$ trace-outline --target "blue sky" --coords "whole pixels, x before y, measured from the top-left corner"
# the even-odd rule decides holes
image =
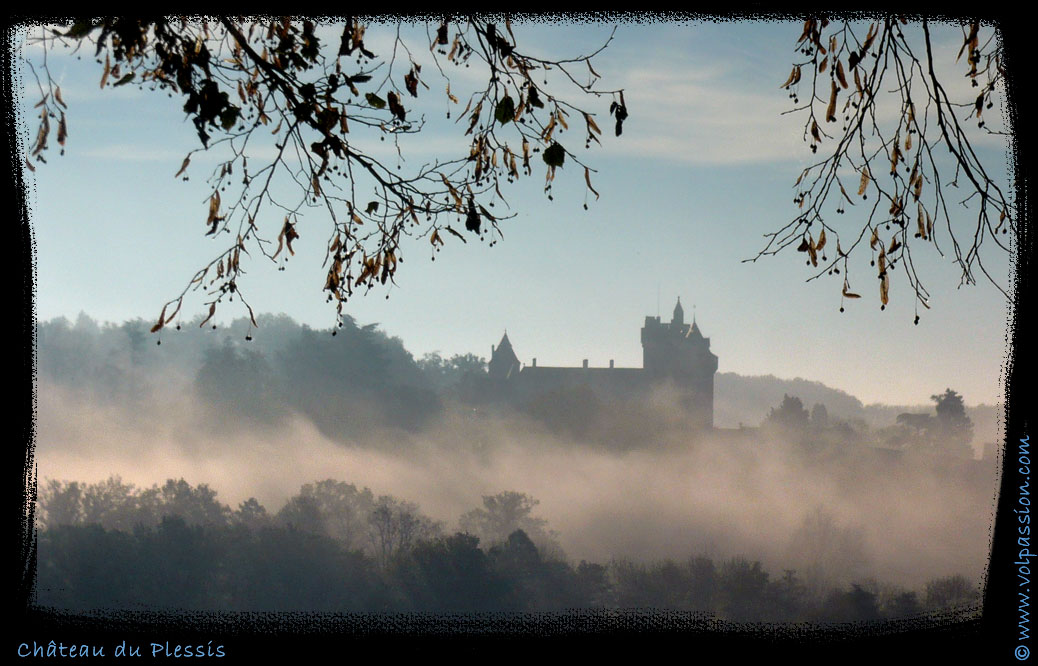
[[[812,274],[797,252],[744,263],[763,247],[763,235],[794,218],[793,183],[812,155],[802,139],[803,123],[780,86],[789,73],[801,25],[790,23],[696,22],[679,24],[619,24],[611,45],[593,61],[607,88],[624,88],[630,116],[619,139],[608,130],[607,101],[586,101],[607,131],[602,144],[585,154],[601,199],[587,202],[582,170],[562,167],[550,202],[546,200],[540,172],[504,193],[518,216],[502,224],[504,239],[493,247],[450,239],[434,261],[424,238],[407,245],[395,288],[352,299],[346,310],[360,323],[376,322],[418,356],[428,352],[488,354],[506,329],[520,360],[545,365],[641,365],[639,330],[646,315],[669,316],[677,296],[711,341],[721,371],[818,380],[872,402],[919,404],[950,386],[972,404],[1000,401],[1009,304],[986,282],[961,288],[953,261],[931,251],[913,255],[931,293],[931,307],[914,326],[914,303],[903,274],[892,276],[891,304],[882,312],[865,255],[851,265],[851,282],[864,298],[840,306],[840,278],[804,282]],[[196,270],[222,249],[204,236],[208,191],[202,181],[218,158],[195,156],[187,183],[173,178],[184,156],[199,143],[177,100],[129,87],[99,91],[100,68],[92,61],[51,53],[51,67],[69,106],[69,140],[64,157],[51,148],[47,164],[27,173],[35,248],[38,319],[87,313],[100,320],[156,319],[163,302],[179,294]],[[303,216],[296,254],[280,272],[272,263],[254,262],[241,286],[257,312],[283,312],[314,327],[331,327],[335,312],[324,300],[322,260],[330,222],[319,214]],[[515,25],[517,36],[539,53],[565,58],[594,49],[608,38],[612,25]],[[406,159],[417,162],[446,149],[468,152],[462,126],[441,118],[446,104],[437,84],[429,84],[426,132],[401,145]],[[962,82],[962,66],[953,60],[963,37],[954,27],[940,32],[939,48],[951,86]],[[978,135],[978,148],[992,174],[1008,174],[1007,148],[996,139]],[[23,70],[25,135],[35,136],[32,105],[39,99],[31,74]],[[1009,285],[1010,258],[989,252],[992,273]],[[372,25],[367,46],[379,54],[387,52],[386,32]],[[201,296],[186,301],[185,315],[203,313]],[[460,72],[451,83],[456,95],[474,75]],[[229,305],[219,312],[224,321],[244,314]],[[413,50],[423,56],[422,37]]]

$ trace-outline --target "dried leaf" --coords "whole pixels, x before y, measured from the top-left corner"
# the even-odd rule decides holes
[[[456,208],[460,213],[463,208],[462,200],[459,194],[453,186],[446,177],[445,175],[441,174],[441,178],[450,193],[455,201]]]
[[[589,113],[585,113],[586,122],[590,131],[598,134],[602,134],[602,132],[593,119]]]
[[[882,304],[884,305],[888,304],[889,298],[889,279],[888,275],[884,274],[880,282],[880,295]]]
[[[478,103],[471,116],[471,121],[468,129],[465,134],[467,135],[472,132],[476,125],[479,119],[481,111],[482,105],[482,101]]]
[[[404,78],[405,82],[405,86],[409,93],[413,97],[417,97],[417,91],[418,79],[414,67]]]
[[[223,218],[219,216],[220,198],[219,191],[216,191],[211,197],[208,217],[206,222],[210,227],[210,231],[206,233],[209,235],[215,233],[219,222]]]
[[[178,314],[182,304],[182,301],[178,301],[176,307],[172,313],[166,318],[164,325],[167,325],[175,319]]]
[[[845,76],[844,67],[843,69],[842,61],[838,61],[836,69],[836,76],[839,82],[844,89],[847,89],[849,86],[848,82]]]
[[[158,319],[158,321],[150,330],[151,333],[154,333],[162,329],[165,324],[165,315],[168,304],[163,306],[162,310]]]
[[[200,328],[204,326],[214,316],[216,309],[216,304],[214,301],[210,306],[209,313],[205,320],[203,320],[199,326]]]
[[[393,116],[403,123],[406,117],[406,112],[400,101],[400,99],[394,91],[389,91],[387,94],[388,105]]]
[[[68,135],[65,113],[61,111],[60,115],[57,134],[57,140],[59,145],[65,146],[65,141]]]
[[[863,196],[865,194],[870,181],[870,177],[867,169],[863,168],[861,178],[858,194],[859,196]]]
[[[289,222],[287,217],[282,232],[285,239],[285,244],[291,255],[294,255],[294,251],[292,247],[292,241],[298,238],[299,236],[295,230],[294,225]]]
[[[815,22],[811,19],[807,19],[805,23],[803,31],[797,43],[799,44],[806,40],[810,36]]]
[[[979,22],[974,21],[970,27],[970,31],[966,37],[963,44],[958,53],[956,61],[958,61],[965,50],[969,45],[971,53],[976,47],[978,40]]]
[[[824,247],[826,243],[826,236],[824,228],[820,234],[819,238],[815,246],[815,250],[821,251]]]
[[[176,178],[180,176],[186,169],[189,165],[190,161],[190,154],[184,159],[180,168],[174,177]]]
[[[874,40],[878,33],[875,23],[871,24],[864,43],[863,43],[861,51],[861,56],[863,59]]]
[[[100,88],[104,88],[109,76],[111,71],[110,58],[106,53],[106,59],[102,77],[100,83]]]
[[[542,138],[545,142],[549,141],[554,130],[556,123],[556,116],[552,115],[547,126],[545,128],[542,133]]]
[[[831,81],[831,95],[829,105],[827,109],[826,118],[827,122],[836,122],[836,111],[838,91],[838,87],[835,81]]]
[[[590,172],[588,167],[585,167],[585,178],[587,186],[596,196],[596,200],[600,197],[599,193],[595,190],[591,184],[590,177]]]

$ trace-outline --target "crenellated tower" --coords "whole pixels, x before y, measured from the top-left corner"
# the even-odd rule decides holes
[[[703,336],[695,320],[688,326],[684,321],[684,311],[678,298],[671,321],[663,323],[659,317],[646,317],[641,336],[643,351],[643,369],[652,381],[671,381],[686,392],[685,405],[705,427],[712,428],[714,376],[718,366],[718,357],[711,352],[709,339]]]

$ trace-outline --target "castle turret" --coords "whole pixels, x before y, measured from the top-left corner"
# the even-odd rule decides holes
[[[684,312],[680,302],[680,297],[678,297],[676,306],[675,306],[671,323],[673,327],[675,325],[680,326],[684,325]]]
[[[493,353],[488,365],[488,373],[491,378],[496,379],[508,379],[518,374],[520,367],[520,363],[505,332],[500,342],[496,348],[492,348]]]

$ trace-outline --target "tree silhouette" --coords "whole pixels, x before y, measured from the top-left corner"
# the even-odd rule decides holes
[[[783,401],[779,407],[771,409],[764,424],[790,431],[802,431],[807,427],[810,417],[800,398],[784,394]]]
[[[519,529],[537,544],[541,551],[556,549],[555,534],[547,528],[547,521],[530,515],[539,501],[523,493],[512,491],[505,491],[493,496],[482,496],[484,508],[474,509],[461,516],[459,523],[462,530],[478,537],[481,543],[487,547],[507,541],[509,536]]]
[[[926,585],[926,594],[925,605],[927,609],[934,610],[972,604],[979,602],[980,594],[976,586],[972,584],[963,576],[958,574],[929,581]]]
[[[971,445],[973,434],[973,423],[966,414],[963,399],[958,393],[949,388],[942,394],[932,395],[930,399],[936,402],[936,426],[935,431],[937,448],[959,456],[971,458],[975,456]]]
[[[203,290],[210,311],[236,296],[251,311],[242,293],[242,254],[255,253],[279,262],[294,253],[292,243],[300,237],[299,217],[307,208],[322,207],[330,219],[324,288],[340,314],[348,297],[392,280],[403,257],[406,237],[427,239],[434,254],[450,235],[465,242],[465,231],[496,243],[504,215],[490,212],[495,200],[504,200],[500,185],[528,176],[543,161],[549,198],[556,171],[568,162],[582,167],[587,191],[595,194],[589,168],[561,136],[574,121],[588,147],[600,137],[604,112],[584,111],[566,95],[604,97],[618,137],[628,113],[622,90],[600,90],[592,60],[613,38],[592,54],[549,60],[530,55],[516,38],[510,23],[471,18],[429,23],[419,45],[400,24],[377,26],[393,35],[391,54],[375,54],[364,42],[369,25],[352,16],[337,24],[286,19],[220,19],[200,22],[111,18],[42,29],[28,38],[47,52],[64,45],[76,52],[91,48],[101,68],[101,87],[138,86],[178,95],[203,144],[186,155],[176,176],[188,177],[193,154],[214,149],[227,152],[208,180],[212,187],[204,219],[208,234],[225,234],[229,241],[163,309],[155,329],[172,320],[189,290]],[[815,276],[842,276],[842,298],[858,298],[849,281],[850,257],[867,243],[883,307],[891,295],[890,271],[901,265],[918,304],[928,308],[928,292],[910,254],[926,245],[953,255],[964,283],[974,283],[979,272],[1005,293],[1007,288],[987,270],[982,245],[1008,252],[1007,234],[1017,231],[1018,214],[974,146],[981,135],[1006,133],[985,124],[1005,82],[1005,64],[996,29],[977,20],[964,24],[955,62],[972,86],[963,93],[944,73],[929,21],[890,16],[868,22],[807,18],[795,44],[795,59],[783,88],[804,120],[803,139],[819,158],[796,178],[795,218],[770,234],[754,260],[792,248],[806,254]],[[442,84],[448,113],[465,133],[457,151],[405,173],[362,144],[364,133],[390,142],[402,156],[399,138],[425,129],[424,98]],[[26,162],[42,161],[52,139],[63,149],[68,140],[67,108],[45,58],[28,62],[40,92],[38,131]],[[487,81],[462,100],[454,70],[476,64]],[[248,156],[264,142],[260,128],[274,129],[273,160],[248,163]],[[948,212],[952,203],[971,204],[977,223],[961,226]],[[282,181],[295,189],[296,197],[285,201],[274,194]],[[416,53],[428,43],[434,64],[423,68]],[[856,205],[862,213],[844,216]]]
[[[882,307],[889,302],[890,272],[900,264],[915,295],[917,324],[919,304],[929,308],[927,291],[910,253],[931,243],[938,252],[950,251],[961,270],[961,284],[974,284],[978,270],[1008,298],[1007,288],[986,270],[980,247],[992,245],[1004,253],[1010,250],[1003,236],[1017,231],[1017,211],[977,153],[976,140],[980,135],[1006,133],[986,127],[985,111],[990,110],[1005,81],[1005,64],[997,31],[974,20],[962,26],[962,43],[955,60],[972,86],[965,93],[937,73],[943,62],[933,43],[930,21],[910,22],[904,17],[889,16],[867,23],[810,18],[804,23],[791,73],[783,85],[804,123],[804,140],[821,159],[803,170],[796,181],[794,203],[800,208],[793,220],[768,236],[765,246],[752,261],[792,247],[807,255],[806,263],[817,270],[811,280],[824,275],[842,275],[842,298],[860,298],[852,291],[848,275],[851,255],[868,243],[871,266],[877,276]],[[972,204],[976,224],[960,226],[949,213],[950,203]],[[849,207],[860,207],[859,212],[843,218]]]
[[[238,298],[256,322],[242,290],[243,264],[254,253],[279,262],[294,254],[293,242],[300,238],[299,218],[307,209],[322,208],[332,223],[327,242],[325,290],[341,318],[343,305],[355,292],[391,282],[403,259],[406,238],[425,238],[435,253],[451,236],[466,243],[465,232],[493,244],[500,236],[499,221],[512,215],[490,212],[496,201],[504,201],[501,187],[543,169],[549,199],[557,170],[568,164],[582,167],[585,186],[594,194],[590,167],[581,162],[574,143],[599,143],[602,132],[594,115],[566,97],[606,98],[618,137],[628,113],[622,90],[601,90],[591,59],[608,44],[589,54],[550,60],[531,55],[518,41],[507,18],[501,23],[473,17],[429,23],[423,37],[406,36],[403,23],[378,27],[394,35],[390,54],[375,54],[365,43],[368,24],[353,16],[334,24],[309,20],[220,18],[202,21],[118,17],[80,21],[66,27],[44,27],[30,34],[28,44],[42,46],[44,55],[63,45],[75,52],[90,51],[101,67],[100,86],[107,89],[128,85],[178,96],[202,146],[188,152],[175,176],[188,178],[195,153],[222,149],[224,157],[207,181],[211,188],[204,220],[208,235],[227,237],[221,252],[196,273],[182,292],[164,305],[153,332],[173,320],[190,290],[204,290],[210,319],[220,303]],[[428,92],[443,89],[448,116],[460,123],[458,148],[416,168],[393,162],[365,144],[365,136],[389,142],[401,156],[400,136],[420,133],[427,124],[422,105]],[[40,91],[38,132],[25,163],[41,161],[52,137],[63,150],[69,136],[65,103],[45,57],[29,65]],[[452,76],[475,63],[486,85],[451,92],[466,77]],[[433,65],[421,66],[418,48],[429,48]],[[255,155],[272,143],[273,159],[257,159]],[[581,139],[561,138],[571,125]],[[295,193],[284,199],[281,192],[286,185]]]

